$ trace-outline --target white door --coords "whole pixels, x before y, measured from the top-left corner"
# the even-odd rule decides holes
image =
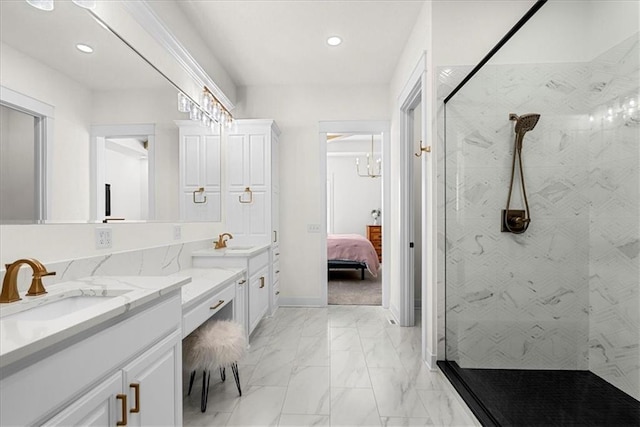
[[[125,406],[126,402],[122,394],[122,373],[118,372],[94,388],[54,417],[42,425],[47,426],[115,426],[117,422],[122,422],[127,415]]]

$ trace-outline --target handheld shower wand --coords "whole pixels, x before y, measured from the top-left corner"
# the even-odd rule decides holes
[[[527,114],[519,116],[515,114],[511,113],[508,119],[516,122],[514,131],[516,135],[515,138],[514,149],[511,172],[511,177],[506,209],[502,211],[502,224],[501,231],[517,234],[523,233],[527,230],[531,220],[524,178],[521,154],[524,136],[528,132],[534,129],[540,117],[540,114]],[[518,159],[521,185],[523,198],[526,210],[511,210],[510,205],[515,175],[515,168],[516,158]]]

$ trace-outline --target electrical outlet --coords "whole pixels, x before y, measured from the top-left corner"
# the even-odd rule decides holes
[[[319,233],[320,231],[320,224],[309,224],[308,223],[307,228],[308,233]]]
[[[173,239],[175,240],[179,240],[182,238],[181,235],[181,225],[174,225],[173,232]]]
[[[96,248],[101,249],[112,248],[112,228],[102,228],[96,228]]]

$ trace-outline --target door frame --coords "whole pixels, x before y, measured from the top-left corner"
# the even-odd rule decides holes
[[[105,183],[105,160],[106,154],[105,139],[109,138],[146,137],[148,142],[148,220],[155,220],[155,128],[155,124],[134,124],[130,125],[97,125],[91,126],[90,145],[90,221],[101,222],[104,215],[100,214],[104,212],[104,201],[102,197]]]
[[[320,279],[322,284],[321,302],[325,307],[328,303],[328,290],[327,249],[327,165],[327,133],[336,133],[380,134],[382,138],[382,224],[382,260],[390,259],[389,243],[390,217],[390,168],[390,121],[320,121],[319,126],[320,166],[321,190],[321,228],[320,233],[321,275]],[[382,308],[389,308],[390,268],[382,268]]]
[[[421,180],[422,184],[421,203],[422,265],[421,289],[422,293],[421,303],[422,327],[422,356],[429,368],[434,369],[436,365],[437,330],[437,307],[436,286],[437,280],[435,243],[437,236],[435,190],[436,177],[435,173],[436,145],[430,142],[428,117],[433,108],[432,95],[428,85],[427,53],[423,52],[398,99],[400,118],[400,197],[401,219],[400,223],[401,277],[401,303],[399,321],[402,326],[414,326],[414,257],[410,245],[414,231],[412,194],[413,196],[413,153],[418,151],[419,147],[414,146],[413,138],[414,120],[418,119],[422,122],[420,139],[424,146],[430,146],[430,152],[422,152]],[[421,117],[417,118],[413,117],[413,110],[421,102]]]

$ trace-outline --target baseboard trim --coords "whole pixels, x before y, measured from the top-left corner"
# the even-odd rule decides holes
[[[425,349],[425,359],[424,361],[427,367],[430,371],[436,371],[438,370],[437,363],[437,359],[436,355],[432,353]]]
[[[304,297],[280,297],[279,302],[279,306],[298,307],[326,307],[327,305],[322,298],[318,297],[314,298]]]

